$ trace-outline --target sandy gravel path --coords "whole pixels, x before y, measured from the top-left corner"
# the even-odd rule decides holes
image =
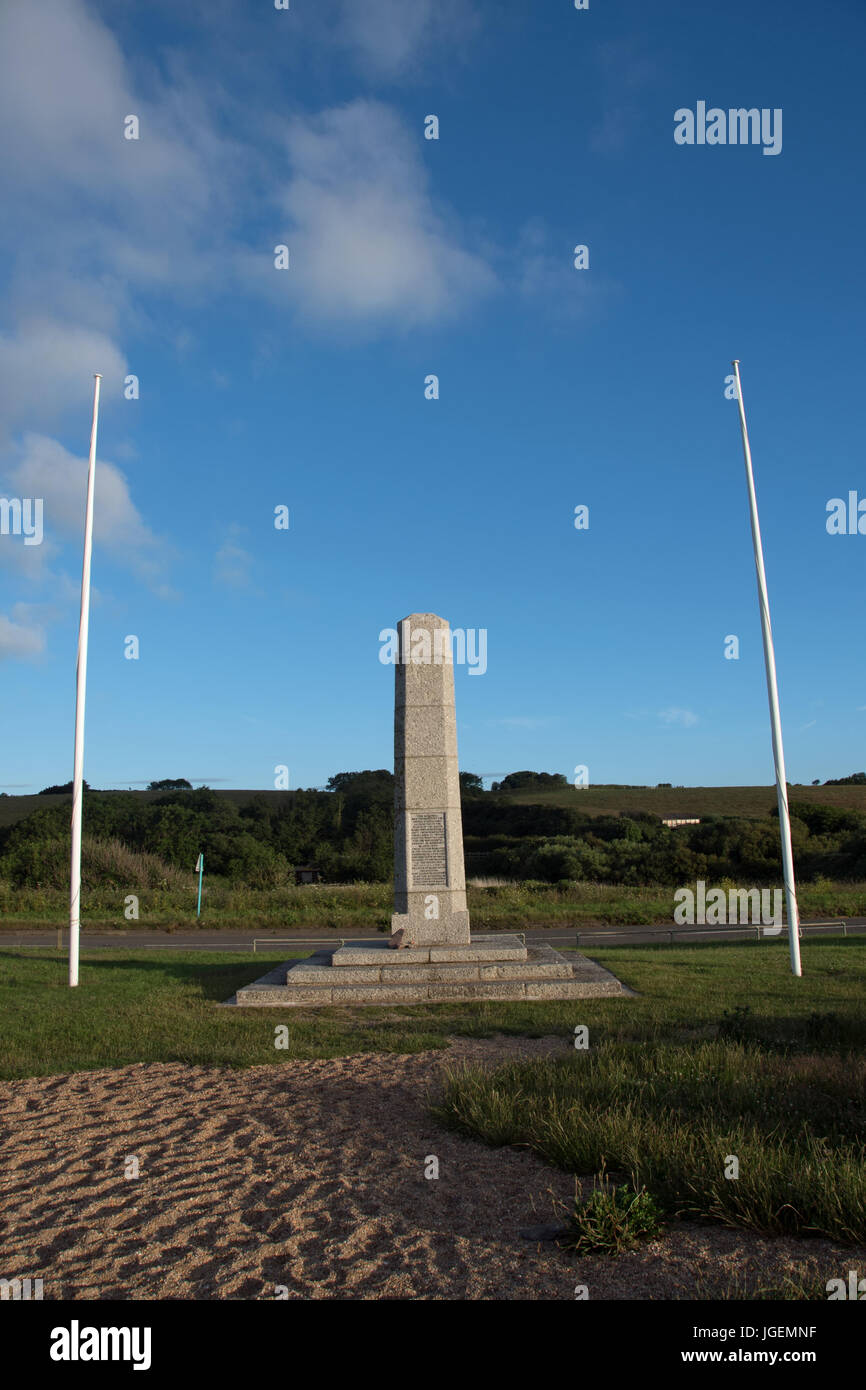
[[[685,1226],[619,1259],[572,1257],[552,1245],[523,1241],[519,1228],[552,1220],[552,1199],[569,1200],[574,1182],[523,1151],[495,1150],[437,1128],[425,1110],[443,1065],[467,1060],[493,1064],[511,1056],[561,1052],[569,1045],[563,1039],[454,1039],[450,1049],[407,1056],[365,1054],[329,1061],[294,1061],[240,1071],[159,1063],[0,1084],[3,1121],[0,1149],[0,1276],[43,1278],[45,1299],[271,1298],[284,1285],[290,1298],[537,1299],[574,1300],[576,1284],[586,1283],[591,1300],[691,1298],[710,1261],[741,1275],[750,1263],[763,1269],[795,1270],[806,1260],[843,1277],[850,1266],[866,1269],[866,1251],[836,1250],[826,1242],[767,1241],[721,1228]],[[439,1180],[423,1176],[428,1154],[439,1158]],[[138,1159],[139,1177],[125,1177],[130,1158]]]

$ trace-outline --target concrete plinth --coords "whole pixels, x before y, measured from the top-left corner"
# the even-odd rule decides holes
[[[367,942],[317,953],[304,961],[282,965],[243,989],[230,1002],[242,1007],[304,1007],[332,1005],[371,1005],[446,1002],[453,1000],[554,1000],[623,995],[628,992],[610,972],[582,955],[568,959],[545,944],[522,945],[516,937],[475,939],[459,953],[456,947],[446,957],[427,946],[425,960],[405,959],[409,951],[394,952],[383,942]],[[515,943],[514,947],[496,945],[502,941]],[[512,949],[512,956],[495,954]]]

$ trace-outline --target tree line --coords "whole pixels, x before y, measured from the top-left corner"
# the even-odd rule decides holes
[[[262,888],[290,881],[296,866],[314,864],[329,882],[386,882],[393,874],[393,774],[381,769],[333,775],[326,790],[311,789],[252,796],[244,805],[208,788],[170,790],[148,802],[131,793],[90,791],[85,799],[84,832],[93,839],[119,841],[132,851],[148,851],[170,865],[192,872],[199,852],[204,853],[207,872]],[[550,882],[581,880],[632,885],[677,884],[728,877],[754,885],[779,883],[781,872],[777,812],[762,819],[710,816],[698,824],[669,829],[651,812],[626,810],[616,815],[589,816],[578,807],[515,803],[501,790],[485,792],[475,774],[460,774],[467,875]],[[792,835],[799,878],[866,879],[866,816],[856,811],[796,802],[791,801]],[[66,803],[42,808],[0,831],[0,877],[20,887],[54,880],[68,858],[69,809]]]

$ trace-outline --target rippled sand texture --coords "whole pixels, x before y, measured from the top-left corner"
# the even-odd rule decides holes
[[[519,1228],[555,1220],[551,1201],[573,1196],[574,1182],[523,1151],[492,1149],[437,1128],[425,1110],[442,1066],[464,1060],[494,1064],[508,1057],[563,1051],[567,1041],[499,1038],[481,1041],[455,1039],[450,1049],[406,1056],[368,1054],[327,1061],[292,1061],[240,1071],[161,1063],[0,1084],[4,1120],[0,1160],[0,1276],[43,1278],[45,1298],[126,1299],[272,1298],[286,1285],[289,1298],[574,1299],[576,1284],[586,1284],[590,1298],[657,1299],[691,1297],[708,1271],[741,1273],[747,1265],[785,1272],[817,1257],[841,1276],[857,1264],[866,1270],[866,1251],[836,1251],[826,1242],[769,1241],[716,1227],[683,1227],[634,1253],[615,1258],[576,1258],[551,1245],[522,1240]],[[428,1154],[439,1158],[439,1180],[423,1176]],[[129,1157],[138,1158],[140,1177],[126,1178]]]

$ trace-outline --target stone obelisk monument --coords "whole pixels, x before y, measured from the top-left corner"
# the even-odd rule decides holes
[[[455,711],[453,657],[449,624],[431,613],[415,613],[398,624],[395,716],[395,907],[390,938],[366,939],[320,950],[306,960],[289,961],[237,992],[231,1002],[239,1006],[306,1007],[324,1005],[383,1005],[475,1000],[559,1000],[625,993],[620,983],[603,967],[578,955],[568,959],[543,942],[527,943],[523,934],[470,935],[465,885]]]
[[[470,924],[466,903],[451,634],[448,621],[429,613],[415,613],[398,623],[398,656],[395,671],[395,875],[392,932],[403,931],[402,944],[416,946],[435,943],[470,944]]]

